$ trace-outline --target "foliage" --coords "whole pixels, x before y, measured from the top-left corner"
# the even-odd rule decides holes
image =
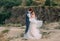
[[[50,0],[46,0],[45,5],[48,6],[56,6],[59,5],[54,2],[55,1]]]
[[[0,24],[3,24],[5,20],[6,19],[7,19],[11,16],[11,12],[7,11],[4,11],[0,12]]]
[[[5,30],[3,30],[2,33],[6,33],[10,31],[7,29]]]
[[[4,7],[3,11],[0,12],[0,24],[4,23],[5,19],[8,19],[10,17],[11,13],[12,12],[8,9],[10,9],[14,6],[16,6],[20,5],[22,0],[0,0],[0,7]]]
[[[46,0],[45,5],[51,6],[50,5],[50,0]]]
[[[0,6],[4,6],[5,7],[10,8],[14,6],[20,5],[21,4],[21,0],[0,0]]]
[[[56,6],[59,5],[54,2],[54,1],[50,2],[53,4],[50,5],[54,6]]]
[[[30,6],[33,2],[33,0],[27,0],[26,3],[27,6]]]

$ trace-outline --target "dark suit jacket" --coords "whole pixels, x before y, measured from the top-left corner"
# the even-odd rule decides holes
[[[27,15],[29,13],[26,13],[26,27],[25,33],[27,33],[27,30],[28,32],[30,22],[29,21],[29,17]]]

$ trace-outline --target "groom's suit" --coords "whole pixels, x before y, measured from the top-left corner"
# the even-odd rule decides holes
[[[25,33],[29,32],[28,31],[30,22],[29,21],[29,17],[30,13],[28,11],[26,14],[26,28]]]

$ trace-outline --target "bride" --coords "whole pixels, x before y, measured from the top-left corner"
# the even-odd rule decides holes
[[[43,22],[41,20],[37,20],[35,13],[31,8],[28,12],[31,14],[27,16],[29,16],[30,25],[29,23],[29,28],[27,32],[27,33],[24,34],[24,38],[27,39],[40,39],[42,36],[41,31],[40,33],[39,27],[41,27]]]

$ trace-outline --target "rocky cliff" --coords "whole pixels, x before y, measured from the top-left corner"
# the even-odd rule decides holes
[[[54,7],[43,6],[39,6],[37,7],[13,7],[11,11],[12,14],[11,14],[10,18],[5,20],[5,23],[20,23],[24,25],[25,23],[25,15],[27,11],[29,8],[33,8],[33,10],[34,10],[36,15],[39,20],[43,20],[45,24],[45,22],[50,22],[59,21],[60,19],[60,8]]]

